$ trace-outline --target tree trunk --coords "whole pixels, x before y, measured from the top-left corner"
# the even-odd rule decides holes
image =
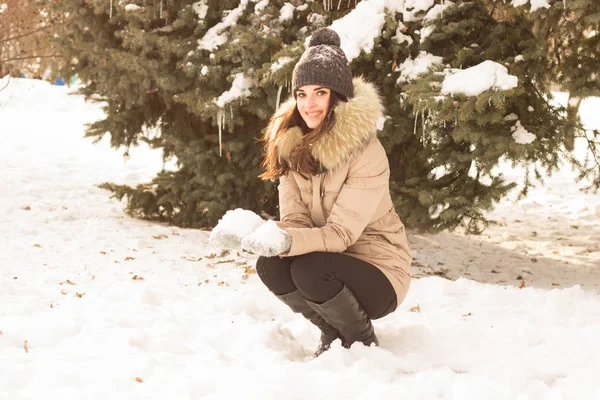
[[[569,93],[569,98],[567,108],[567,120],[569,124],[566,132],[564,145],[567,151],[574,151],[574,146],[575,134],[577,123],[578,113],[582,98]]]

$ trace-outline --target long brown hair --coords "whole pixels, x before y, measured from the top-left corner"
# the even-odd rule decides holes
[[[292,107],[281,112],[276,112],[271,118],[262,139],[265,144],[265,156],[261,166],[266,170],[258,177],[264,180],[275,179],[287,174],[291,170],[305,174],[316,175],[321,168],[320,162],[312,156],[312,145],[323,135],[328,133],[334,125],[335,119],[335,107],[342,101],[347,101],[344,97],[331,90],[329,104],[326,116],[319,126],[311,130],[302,118],[296,104]],[[291,127],[299,127],[303,134],[302,141],[292,149],[289,158],[289,162],[280,159],[275,142]]]

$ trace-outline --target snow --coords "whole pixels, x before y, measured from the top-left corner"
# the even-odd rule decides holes
[[[536,140],[536,136],[532,133],[528,131],[524,128],[518,119],[515,124],[511,129],[513,133],[512,136],[515,141],[520,144],[527,144],[531,143]]]
[[[237,73],[235,77],[230,90],[221,94],[214,102],[218,107],[222,108],[228,103],[236,99],[249,96],[251,93],[250,88],[256,85],[256,80],[248,77],[243,74],[245,73]]]
[[[438,56],[433,55],[424,51],[421,51],[415,60],[407,58],[404,62],[397,67],[397,70],[400,71],[400,75],[397,81],[399,83],[410,81],[416,79],[419,74],[427,72],[430,67],[434,64],[443,62],[443,58]]]
[[[293,19],[293,15],[295,8],[296,7],[292,4],[290,3],[286,3],[281,7],[280,11],[279,22],[284,22]]]
[[[415,259],[410,293],[396,312],[374,323],[381,345],[370,349],[358,344],[346,351],[337,341],[322,357],[312,358],[318,339],[318,330],[271,295],[254,272],[256,257],[246,252],[226,253],[209,246],[209,232],[132,219],[124,213],[124,205],[96,186],[105,181],[131,185],[149,181],[162,167],[161,154],[145,145],[131,149],[128,161],[111,147],[107,136],[96,144],[83,137],[85,124],[104,117],[99,104],[87,104],[78,96],[68,96],[70,89],[35,80],[12,79],[0,95],[0,182],[0,240],[3,249],[0,258],[0,398],[123,399],[271,399],[408,399],[591,399],[600,397],[597,376],[600,354],[596,339],[600,333],[600,251],[597,236],[600,226],[600,202],[597,195],[583,193],[573,179],[576,173],[564,168],[520,201],[507,195],[488,216],[500,223],[478,236],[468,236],[458,231],[429,235],[408,232]],[[589,129],[600,129],[599,98],[583,100],[580,113]],[[507,164],[499,166],[509,179],[518,179],[524,172]],[[432,276],[433,270],[454,280]]]
[[[541,8],[550,8],[549,0],[512,0],[511,6],[512,5],[516,7],[517,7],[525,5],[530,2],[531,6],[530,11],[533,12]]]
[[[254,12],[258,14],[262,12],[269,4],[269,0],[261,0],[255,5]]]
[[[446,1],[441,4],[438,4],[430,8],[423,19],[423,25],[428,25],[421,30],[420,43],[423,43],[428,36],[435,30],[435,25],[432,23],[438,18],[443,17],[443,13],[445,9],[449,7],[454,5],[454,3],[450,1]],[[428,3],[425,7],[430,7]]]
[[[517,87],[518,83],[518,77],[508,74],[507,68],[498,63],[488,60],[475,66],[462,70],[451,70],[444,80],[442,86],[442,94],[464,94],[468,96],[476,96],[490,89],[499,90],[508,90]]]
[[[290,248],[286,248],[289,243],[289,236],[286,232],[279,228],[275,222],[270,220],[262,224],[252,233],[243,237],[241,244],[243,249],[255,249],[257,254],[265,255],[272,252],[276,255],[286,252]]]
[[[252,233],[265,222],[262,218],[252,211],[238,208],[236,209],[227,211],[212,231],[210,235],[209,240],[213,237],[219,235],[233,235],[242,238]]]
[[[271,72],[275,72],[280,69],[287,64],[295,60],[291,57],[283,56],[285,57],[280,57],[276,62],[272,63],[271,68]]]
[[[198,40],[198,49],[203,50],[214,51],[228,41],[228,34],[225,32],[229,27],[234,26],[242,15],[249,0],[240,0],[240,3],[238,7],[230,11],[222,21],[209,29],[206,33],[203,38]]]
[[[135,4],[128,4],[125,6],[125,10],[128,11],[136,11],[140,9],[141,9],[141,7]]]
[[[195,13],[197,14],[200,21],[204,20],[207,14],[208,10],[208,5],[206,4],[207,0],[202,0],[192,4],[192,8]]]
[[[1,14],[6,11],[8,7],[6,3],[2,3],[1,5],[0,3],[0,14]]]

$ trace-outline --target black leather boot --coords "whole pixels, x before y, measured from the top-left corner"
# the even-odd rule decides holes
[[[302,296],[298,290],[294,291],[294,292],[282,295],[277,295],[275,296],[297,313],[301,313],[305,318],[311,322],[321,330],[320,342],[314,356],[318,356],[329,349],[332,342],[337,339],[343,339],[339,331],[330,324],[317,312],[312,308]]]
[[[326,302],[321,304],[305,301],[311,307],[331,325],[337,329],[343,338],[343,346],[349,348],[355,342],[359,341],[368,346],[374,343],[379,345],[371,320],[363,309],[350,289],[344,285],[343,289],[335,296]]]

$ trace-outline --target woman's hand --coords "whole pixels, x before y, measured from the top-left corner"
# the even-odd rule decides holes
[[[291,236],[284,230],[279,228],[274,221],[268,221],[263,224],[251,234],[245,237],[241,241],[241,246],[243,250],[265,257],[272,257],[280,255],[289,251],[291,247]]]
[[[236,250],[240,249],[242,238],[252,233],[265,222],[262,218],[252,211],[240,209],[228,210],[213,229],[209,237],[209,243],[214,247],[231,250]]]

